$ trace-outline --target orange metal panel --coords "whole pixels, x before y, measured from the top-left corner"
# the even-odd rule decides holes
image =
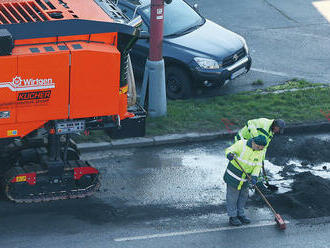
[[[17,95],[15,91],[13,91],[13,83],[15,78],[17,74],[17,56],[4,56],[0,58],[0,111],[10,111],[10,117],[8,118],[0,119],[0,125],[4,124],[13,123],[16,121],[16,101]]]
[[[17,40],[15,41],[15,45],[26,45],[30,44],[32,45],[44,43],[44,44],[48,43],[52,43],[70,41],[83,41],[81,40],[89,41],[91,37],[94,37],[94,35],[84,34],[86,35],[82,35],[64,36],[57,37],[37,38],[31,39]],[[104,36],[100,36],[104,39],[99,38],[98,40],[94,40],[97,41],[104,42],[112,40],[108,37]]]
[[[89,41],[102,42],[107,43],[113,45],[117,45],[117,33],[115,32],[113,33],[106,33],[94,34],[88,35],[90,34],[82,35],[69,36],[53,37],[42,38],[34,39],[15,40],[15,45],[26,45],[30,44],[33,45],[43,43],[50,43],[74,41]]]
[[[110,44],[114,46],[118,45],[117,44],[117,33],[102,33],[98,34],[92,34],[90,38],[92,42],[93,41],[98,42],[102,42]]]
[[[67,44],[72,53],[71,75],[70,86],[70,118],[79,118],[97,116],[112,115],[119,114],[119,92],[120,58],[120,54],[116,47],[108,45],[102,44],[86,43],[80,42],[82,49],[76,49],[72,47],[78,43]]]
[[[22,47],[16,47],[14,50],[15,55],[19,55],[18,60],[18,75],[21,81],[21,87],[18,92],[17,100],[17,122],[25,122],[47,120],[64,119],[68,117],[69,89],[69,66],[70,56],[69,51],[60,51],[56,45],[50,45],[45,45]],[[30,48],[37,48],[41,52],[35,53],[31,53]],[[46,52],[46,47],[50,47],[55,50]]]
[[[80,35],[68,36],[64,36],[58,37],[59,41],[63,42],[68,41],[76,41],[81,40],[79,41],[83,40],[88,41],[90,36],[88,35],[90,34],[85,34],[87,35]]]
[[[15,123],[14,124],[0,125],[0,138],[5,138],[22,137],[26,136],[28,134],[33,131],[42,127],[46,122],[44,121],[37,121],[35,122]]]
[[[45,38],[31,39],[15,40],[15,44],[16,46],[19,45],[37,44],[44,43],[53,43],[57,42],[56,38],[54,37],[49,37]]]

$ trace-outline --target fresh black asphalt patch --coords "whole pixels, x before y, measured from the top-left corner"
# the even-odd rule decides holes
[[[297,137],[293,139],[288,137],[282,136],[273,140],[267,152],[267,157],[272,163],[283,167],[280,175],[287,179],[292,179],[294,180],[291,186],[291,190],[282,194],[274,193],[266,196],[278,213],[285,215],[289,215],[294,218],[298,219],[311,218],[330,216],[330,180],[312,174],[311,172],[293,173],[297,165],[288,163],[290,160],[295,159],[301,161],[301,166],[311,168],[325,162],[330,162],[330,141],[313,138],[305,139]],[[264,204],[260,197],[253,197],[254,199],[251,203],[259,206]],[[328,168],[323,166],[324,173],[329,173]]]
[[[326,216],[330,216],[330,210],[329,206],[330,202],[330,180],[314,175],[310,172],[304,172],[298,174],[294,176],[294,181],[292,185],[292,190],[288,192],[281,194],[274,194],[268,197],[277,211],[282,214],[287,214],[297,219],[306,218],[313,218]]]

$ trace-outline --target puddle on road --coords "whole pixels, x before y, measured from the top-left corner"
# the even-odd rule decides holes
[[[118,201],[119,205],[132,206],[155,205],[169,205],[175,208],[182,209],[224,205],[226,188],[222,178],[228,162],[224,155],[224,150],[229,144],[208,144],[177,147],[164,147],[152,149],[131,149],[121,153],[108,153],[107,157],[100,158],[101,162],[97,162],[102,168],[103,178],[109,178],[102,181],[102,195],[107,194],[110,202]],[[267,154],[268,160],[265,161],[265,167],[271,183],[279,186],[279,190],[269,198],[282,213],[291,215],[296,218],[320,217],[330,213],[322,211],[324,207],[328,208],[330,202],[318,200],[322,199],[330,199],[330,184],[330,159],[329,138],[314,138],[281,136],[275,139]],[[257,206],[262,206],[262,201],[256,201]],[[292,211],[297,208],[306,210],[304,211]],[[312,205],[313,201],[319,205]]]

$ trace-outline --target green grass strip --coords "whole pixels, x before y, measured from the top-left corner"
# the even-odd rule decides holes
[[[194,132],[204,132],[236,129],[244,126],[247,120],[261,117],[270,118],[281,118],[289,123],[306,122],[310,122],[326,120],[324,113],[330,112],[330,87],[316,88],[276,93],[257,94],[250,92],[241,94],[221,96],[203,99],[196,99],[176,101],[168,101],[166,117],[152,118],[147,118],[147,136],[175,133]]]

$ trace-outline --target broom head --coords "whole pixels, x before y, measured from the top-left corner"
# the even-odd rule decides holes
[[[281,230],[282,230],[286,229],[286,225],[282,218],[279,214],[275,214],[275,220]]]

